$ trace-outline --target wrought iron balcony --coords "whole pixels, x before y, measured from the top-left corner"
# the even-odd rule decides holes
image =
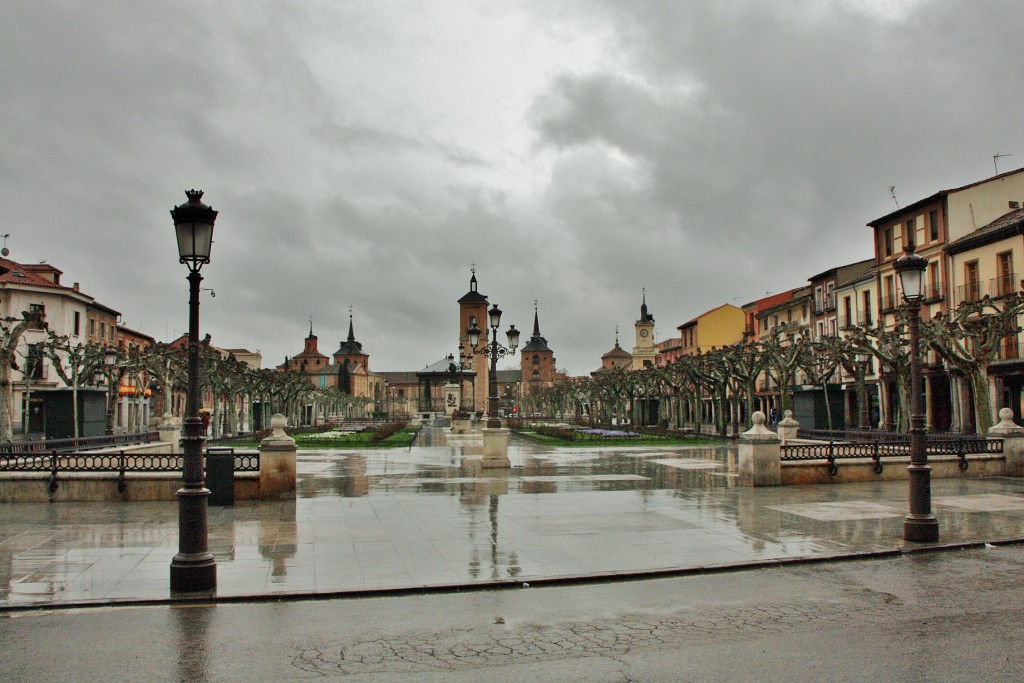
[[[958,286],[956,290],[956,305],[971,302],[978,302],[981,298],[981,282],[971,282],[967,284]]]
[[[940,301],[944,299],[944,291],[942,283],[939,280],[925,285],[923,293],[925,303],[932,303]]]
[[[992,279],[989,283],[989,293],[994,298],[1006,296],[1013,294],[1016,290],[1016,278],[1015,273],[1011,272]]]

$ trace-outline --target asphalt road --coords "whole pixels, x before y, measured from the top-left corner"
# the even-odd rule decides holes
[[[1021,681],[1024,677],[1021,626],[1024,615],[1024,545],[918,554],[880,560],[845,561],[649,581],[567,587],[369,599],[168,607],[104,608],[11,613],[0,619],[0,681],[248,681],[315,680],[378,681],[879,681]]]

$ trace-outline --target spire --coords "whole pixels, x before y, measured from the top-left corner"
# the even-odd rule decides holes
[[[353,325],[353,317],[350,309],[350,321],[348,335],[347,339],[350,344],[355,341]]]
[[[535,299],[535,314],[534,327],[532,335],[533,338],[540,338],[541,336],[539,328],[538,309],[538,303]]]
[[[471,266],[471,274],[472,272],[470,283],[470,292],[477,292],[477,286],[478,288],[477,280],[475,274],[475,261]]]
[[[640,319],[636,322],[641,323],[653,323],[655,318],[649,313],[648,308],[646,302],[646,288],[642,288],[643,293],[642,298],[641,314]]]
[[[617,325],[615,328],[615,348],[619,347],[619,328]]]
[[[309,333],[308,338],[312,338],[315,336],[313,332],[313,318],[311,315],[309,319],[310,325]]]

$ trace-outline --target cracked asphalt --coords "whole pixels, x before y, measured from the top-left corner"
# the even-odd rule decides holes
[[[1006,546],[909,554],[882,559],[831,562],[633,582],[411,596],[241,604],[70,609],[8,613],[0,621],[0,681],[168,680],[523,681],[1019,681],[1024,675],[1024,655],[1020,650],[1020,627],[1024,610],[1024,546]]]

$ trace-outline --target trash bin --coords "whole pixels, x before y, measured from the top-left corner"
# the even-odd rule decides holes
[[[207,452],[206,461],[206,486],[212,492],[207,501],[209,505],[228,506],[234,505],[234,449],[229,447],[210,447]]]

